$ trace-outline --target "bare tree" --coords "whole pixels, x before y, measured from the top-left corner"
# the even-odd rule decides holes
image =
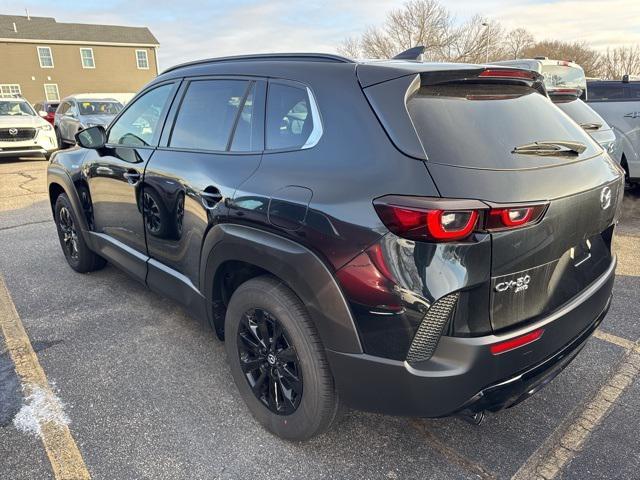
[[[338,47],[338,52],[342,55],[349,58],[357,58],[361,57],[360,43],[359,39],[352,37],[347,37]]]
[[[605,53],[600,56],[601,61],[599,73],[602,77],[610,79],[620,79],[624,74],[635,75],[640,75],[640,45],[634,46],[625,46],[613,49],[607,49]]]
[[[442,56],[444,60],[456,62],[477,63],[484,63],[495,59],[501,57],[503,29],[497,22],[490,22],[478,15],[477,15],[455,29],[448,50],[447,54]]]
[[[545,40],[534,44],[534,45],[524,50],[523,54],[525,57],[544,56],[554,59],[572,61],[579,64],[584,70],[586,76],[591,77],[598,76],[600,65],[600,57],[599,53],[582,42],[567,42],[556,40]]]
[[[517,28],[510,31],[505,35],[503,43],[506,56],[510,59],[515,59],[522,58],[525,51],[533,46],[535,43],[534,37],[524,28]]]
[[[423,45],[426,49],[426,55],[430,58],[440,58],[442,51],[450,44],[453,31],[453,20],[447,9],[434,0],[411,0],[402,7],[391,12],[382,27],[369,27],[359,40],[351,38],[345,40],[338,49],[342,53],[373,58],[389,58],[405,50],[418,45]]]
[[[569,42],[554,40],[535,41],[533,36],[523,27],[506,32],[498,22],[491,22],[479,15],[475,15],[465,22],[457,22],[448,9],[436,0],[409,0],[400,8],[390,12],[381,27],[370,27],[359,37],[346,38],[337,49],[348,57],[390,58],[404,50],[420,45],[425,46],[425,58],[431,61],[442,61],[478,63],[495,60],[541,56],[562,60],[571,60],[581,65],[587,76],[602,76],[618,79],[622,74],[640,75],[640,46],[609,49],[604,54],[600,54],[583,42]]]

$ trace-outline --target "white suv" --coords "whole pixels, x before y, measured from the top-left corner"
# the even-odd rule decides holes
[[[38,154],[42,155],[47,159],[58,147],[53,127],[36,113],[28,102],[24,98],[0,97],[0,158],[9,156],[16,157]]]

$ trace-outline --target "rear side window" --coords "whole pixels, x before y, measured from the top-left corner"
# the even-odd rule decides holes
[[[270,150],[293,149],[309,146],[315,139],[311,137],[314,130],[314,117],[311,100],[307,88],[277,83],[270,83],[268,91],[266,129],[266,148]],[[318,128],[315,129],[317,135]]]
[[[225,151],[239,110],[250,82],[241,80],[198,80],[190,83],[182,101],[174,126],[170,142],[170,147],[214,151]]]
[[[423,86],[407,103],[408,110],[427,155],[428,161],[464,167],[498,169],[534,168],[555,162],[564,162],[568,160],[550,157],[546,159],[512,154],[514,147],[541,141],[552,141],[563,140],[580,142],[588,146],[581,158],[596,154],[597,147],[587,134],[556,107],[550,100],[533,89],[523,86],[496,84],[460,84]]]
[[[589,83],[587,89],[587,95],[588,101],[609,101],[624,100],[624,89],[622,83],[616,84],[607,84]]]
[[[627,84],[627,98],[628,98],[632,100],[640,100],[640,82],[635,82],[637,83],[631,83]]]
[[[264,97],[266,89],[265,82],[253,82],[248,93],[240,114],[237,119],[233,132],[233,139],[230,146],[230,151],[235,152],[255,152],[263,150],[264,138]]]

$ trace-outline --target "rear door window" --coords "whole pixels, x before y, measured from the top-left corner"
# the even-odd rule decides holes
[[[251,83],[244,80],[197,80],[190,83],[184,96],[178,113],[175,122],[169,145],[174,148],[214,151],[226,151],[230,136],[240,109]],[[247,142],[244,138],[242,148],[246,148]],[[251,121],[250,114],[246,120]]]
[[[314,120],[311,108],[311,99],[306,88],[282,83],[270,83],[268,90],[266,126],[266,148],[270,150],[295,149],[303,147],[309,140],[314,129]]]
[[[569,162],[577,157],[524,155],[511,153],[515,147],[541,141],[576,141],[584,144],[587,148],[579,158],[595,155],[600,149],[581,128],[564,114],[546,97],[534,90],[525,86],[498,84],[477,84],[461,83],[421,87],[407,102],[408,111],[424,147],[429,161],[457,166],[488,169],[510,169],[535,168]]]

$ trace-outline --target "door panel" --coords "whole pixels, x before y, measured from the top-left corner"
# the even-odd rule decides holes
[[[192,81],[183,88],[184,96],[180,103],[180,111],[175,114],[175,122],[171,138],[167,140],[168,146],[157,149],[145,172],[143,191],[147,246],[149,257],[173,270],[176,277],[188,281],[197,288],[199,281],[199,269],[202,243],[209,228],[225,219],[228,211],[225,199],[232,198],[237,187],[257,169],[261,160],[263,109],[256,104],[264,104],[264,83],[238,79]],[[234,142],[242,152],[233,152]],[[243,140],[232,141],[234,135]],[[216,148],[221,151],[206,150]]]
[[[146,252],[142,214],[140,202],[140,181],[144,172],[144,168],[152,153],[153,149],[140,149],[125,147],[107,148],[99,154],[96,152],[86,171],[89,189],[92,198],[95,227],[96,232],[108,235],[140,252]]]
[[[129,104],[127,108],[115,121],[107,134],[108,141],[106,146],[98,150],[88,150],[84,160],[83,171],[87,186],[79,187],[86,213],[91,217],[89,222],[101,243],[110,245],[103,254],[140,280],[145,281],[147,255],[143,214],[144,200],[141,189],[145,168],[153,154],[168,107],[175,91],[174,84],[166,84],[151,89]],[[121,257],[130,258],[130,262],[125,262]]]

